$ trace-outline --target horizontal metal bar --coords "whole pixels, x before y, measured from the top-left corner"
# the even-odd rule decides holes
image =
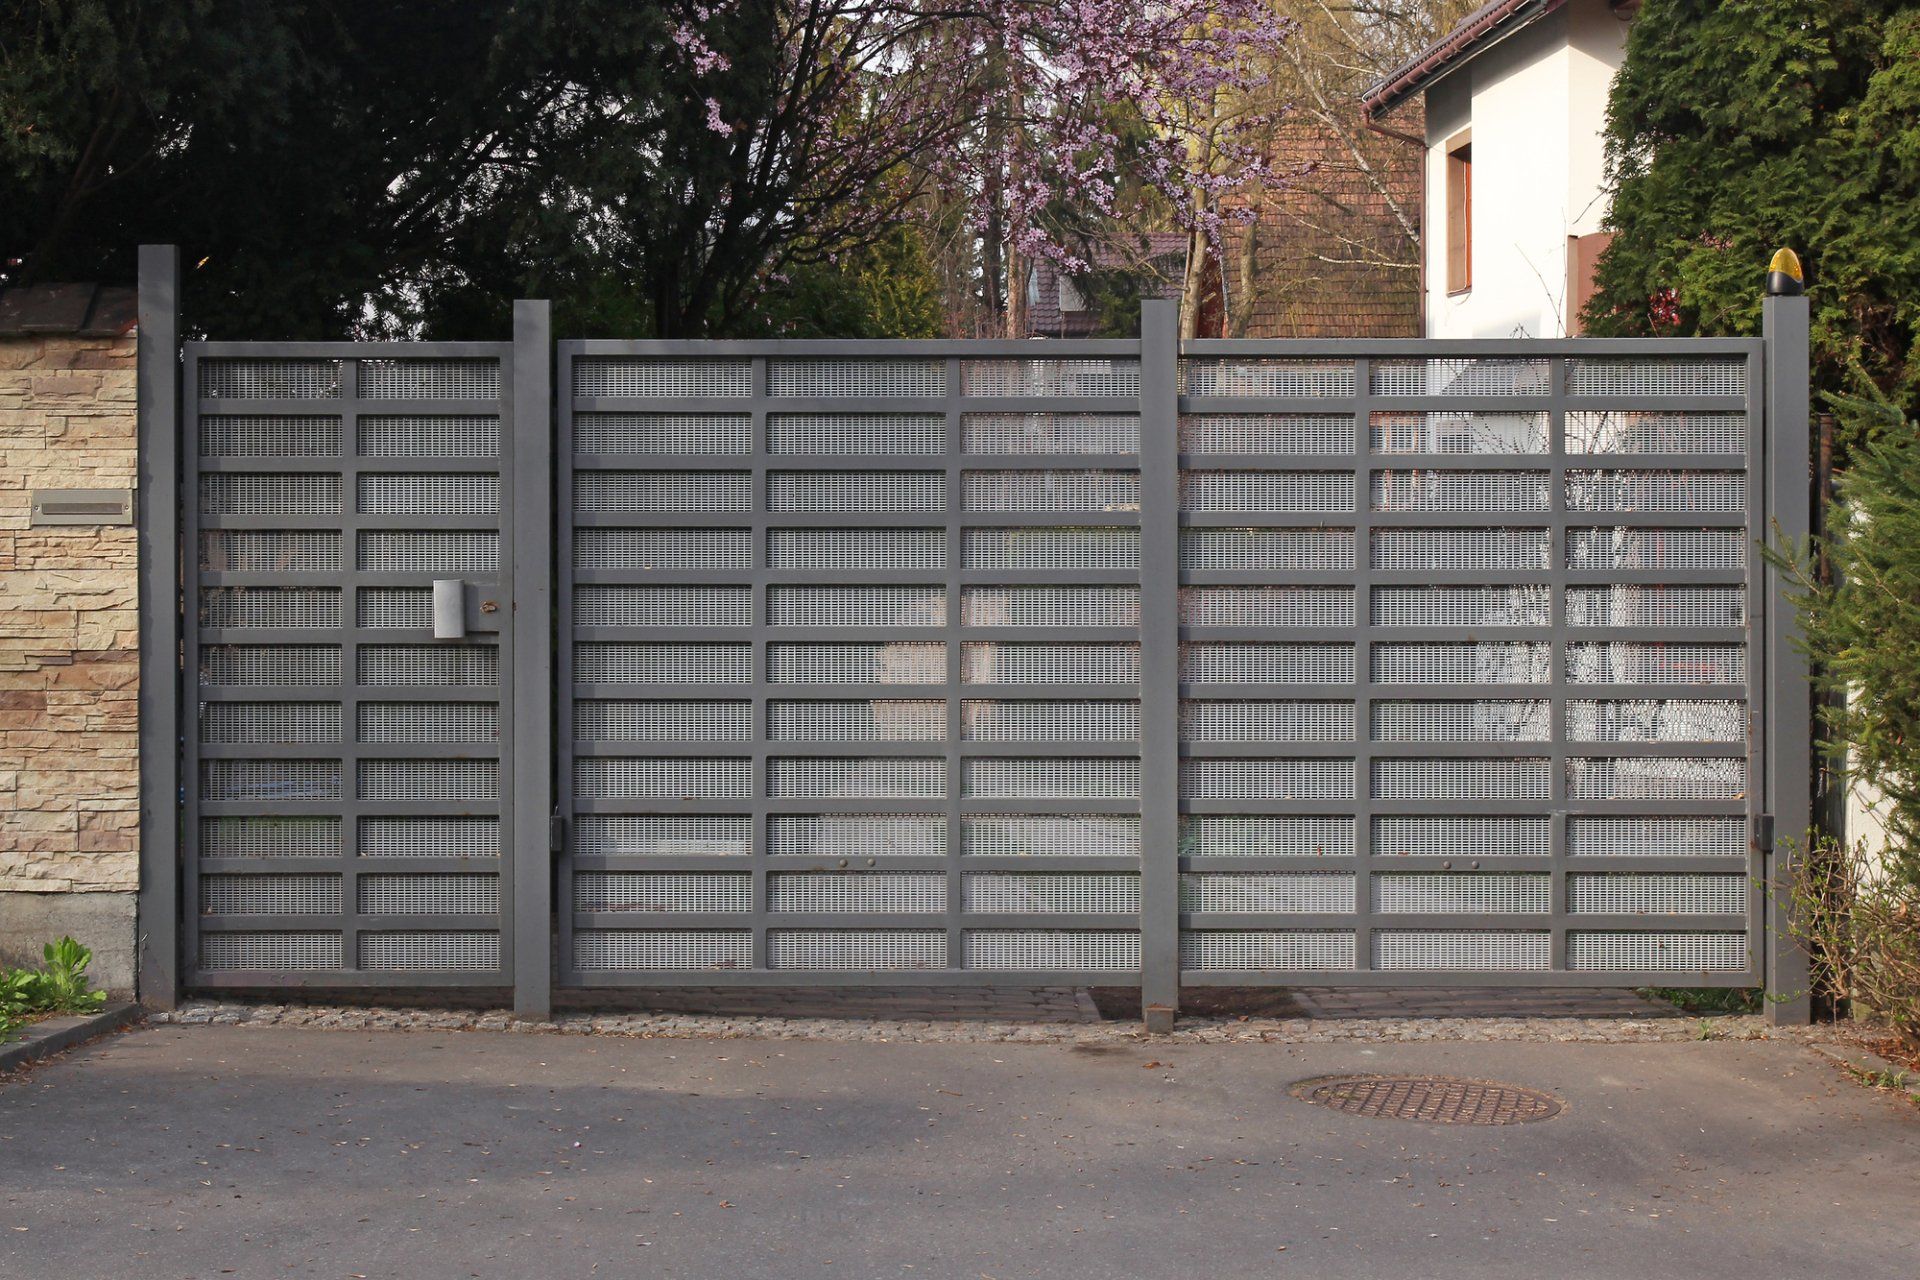
[[[556,344],[563,357],[761,357],[776,358],[811,357],[857,358],[863,360],[905,357],[1059,359],[1082,357],[1138,357],[1141,343],[1134,339],[807,339],[718,339],[564,340]]]
[[[1248,338],[1232,339],[1187,339],[1180,345],[1183,357],[1254,356],[1283,357],[1417,357],[1440,358],[1481,357],[1526,357],[1756,355],[1761,349],[1761,339],[1737,337],[1639,338],[1529,338],[1444,339],[1424,338],[1283,339]]]
[[[191,341],[181,344],[188,359],[255,358],[418,359],[478,357],[507,358],[512,350],[511,342],[459,341],[385,341],[363,342],[339,341]]]
[[[1457,990],[1483,987],[1500,989],[1554,987],[1604,988],[1678,987],[1740,988],[1760,985],[1760,976],[1753,970],[1592,971],[1588,970],[1330,970],[1181,970],[1182,985],[1198,987],[1380,988],[1447,988]]]
[[[483,417],[500,416],[507,411],[503,401],[492,399],[432,399],[422,398],[390,399],[360,398],[344,387],[341,396],[324,398],[263,397],[259,398],[201,398],[196,409],[196,420],[222,416],[334,416],[350,408],[358,417]]]
[[[924,814],[948,807],[947,796],[888,799],[832,797],[717,797],[615,799],[578,796],[575,811],[584,814],[681,814],[704,815],[768,813],[773,814]],[[957,802],[963,814],[981,814],[1135,816],[1140,811],[1137,798],[1004,798],[964,797]]]

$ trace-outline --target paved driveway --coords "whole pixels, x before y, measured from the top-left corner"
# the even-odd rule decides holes
[[[28,1277],[659,1277],[1240,1277],[1721,1277],[1920,1276],[1920,1111],[1847,1082],[1810,1052],[1788,1043],[1256,1045],[1161,1048],[648,1040],[171,1026],[129,1033],[0,1086],[0,1275]],[[1291,1081],[1346,1070],[1440,1072],[1544,1087],[1569,1104],[1558,1119],[1503,1128],[1450,1128],[1348,1117],[1289,1098]]]

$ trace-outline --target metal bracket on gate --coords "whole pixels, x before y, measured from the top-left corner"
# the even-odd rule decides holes
[[[433,631],[435,639],[463,639],[470,633],[498,633],[501,629],[501,611],[498,599],[483,596],[480,585],[456,579],[438,579],[433,582]]]
[[[565,851],[566,843],[567,820],[557,810],[550,815],[549,846],[551,853],[560,854]]]

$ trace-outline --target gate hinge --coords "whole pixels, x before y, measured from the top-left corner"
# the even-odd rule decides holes
[[[1753,845],[1756,851],[1764,854],[1773,852],[1774,838],[1774,818],[1772,814],[1761,814],[1756,817],[1754,830]]]
[[[564,853],[566,846],[566,819],[556,810],[550,817],[549,847],[551,853],[557,854]]]

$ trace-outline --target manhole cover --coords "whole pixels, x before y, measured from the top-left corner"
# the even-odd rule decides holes
[[[1302,1099],[1352,1115],[1410,1120],[1441,1124],[1492,1125],[1514,1124],[1549,1119],[1560,1113],[1564,1103],[1544,1092],[1512,1085],[1441,1077],[1350,1076],[1307,1080],[1293,1087],[1294,1094]]]

